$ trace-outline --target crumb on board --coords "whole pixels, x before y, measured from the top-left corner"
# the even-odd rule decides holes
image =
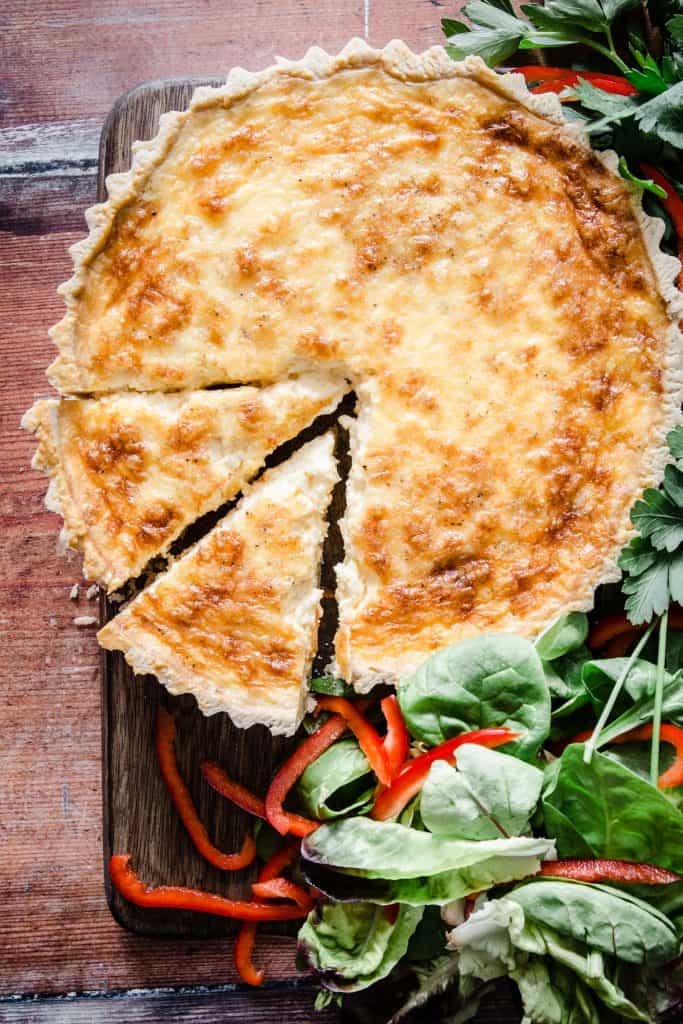
[[[71,587],[69,596],[71,600],[77,600],[79,595],[79,587],[77,583],[76,583]]]
[[[94,599],[98,595],[99,589],[98,584],[92,584],[86,592],[86,597],[89,601]]]
[[[89,615],[83,616],[76,616],[73,620],[73,624],[77,626],[82,627],[89,626],[97,623],[97,617]]]

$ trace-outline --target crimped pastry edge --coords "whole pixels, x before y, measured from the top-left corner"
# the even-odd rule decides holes
[[[191,112],[219,105],[228,107],[280,75],[316,80],[327,78],[340,71],[377,67],[402,81],[432,81],[462,77],[469,78],[512,100],[544,119],[559,125],[587,150],[591,150],[614,175],[619,158],[613,151],[595,152],[582,126],[565,119],[560,102],[553,94],[534,96],[529,91],[522,75],[511,73],[502,76],[488,68],[479,57],[469,57],[461,62],[453,62],[442,46],[435,46],[420,54],[413,53],[402,40],[393,40],[380,50],[372,49],[362,39],[354,38],[335,56],[312,46],[299,62],[278,58],[274,65],[254,74],[239,67],[231,70],[223,87],[201,87],[196,89],[187,111],[163,114],[157,136],[148,142],[135,142],[131,170],[107,177],[108,200],[85,211],[89,235],[70,248],[75,274],[58,289],[67,304],[66,315],[49,332],[60,353],[47,371],[51,383],[67,392],[85,391],[74,352],[77,301],[84,285],[87,268],[105,245],[117,213],[143,189],[154,169],[164,160]],[[669,457],[665,434],[681,420],[681,335],[677,320],[683,313],[683,298],[674,284],[681,265],[678,260],[662,252],[659,246],[665,228],[662,220],[646,215],[637,189],[624,182],[631,198],[631,206],[639,224],[660,293],[668,306],[671,323],[663,376],[664,416],[642,464],[638,490],[633,496],[634,501],[645,487],[658,485]],[[597,586],[618,580],[622,576],[617,564],[618,553],[635,531],[626,517],[615,539],[613,550],[605,559],[599,573],[591,573],[577,589],[577,595],[563,610],[591,610]],[[366,690],[380,681],[395,682],[403,670],[399,665],[392,673],[359,668],[356,687]],[[530,634],[540,633],[550,622],[538,616],[530,618]]]

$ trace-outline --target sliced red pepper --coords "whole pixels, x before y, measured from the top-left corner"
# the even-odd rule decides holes
[[[603,650],[603,656],[606,658],[624,657],[627,653],[635,644],[641,634],[640,630],[634,628],[614,637],[608,641]]]
[[[562,878],[567,878],[588,883],[609,882],[637,883],[650,885],[667,884],[679,881],[681,876],[655,865],[617,860],[577,860],[548,861],[543,863],[540,870],[540,875]]]
[[[458,748],[467,743],[473,743],[493,748],[503,745],[515,739],[519,735],[504,727],[482,729],[459,735],[443,743],[415,759],[408,761],[401,772],[386,789],[379,794],[370,815],[377,820],[387,820],[396,817],[408,803],[421,789],[432,763],[437,760],[445,760],[452,764],[455,760],[455,754]]]
[[[267,820],[265,801],[231,779],[217,763],[212,761],[202,761],[201,766],[202,774],[211,787],[217,792],[247,812],[262,819]],[[318,825],[301,816],[283,810],[283,814],[287,816],[288,822],[288,830],[291,834],[302,836],[307,834]]]
[[[383,785],[389,785],[392,775],[388,755],[384,748],[383,741],[376,730],[349,700],[341,697],[327,696],[318,698],[317,707],[342,717],[355,736],[371,767]]]
[[[642,163],[641,167],[644,173],[666,192],[666,199],[659,200],[671,218],[678,240],[678,255],[683,265],[683,200],[674,187],[662,173],[648,163]],[[683,290],[683,267],[677,279],[678,288]]]
[[[630,634],[635,628],[639,633],[643,630],[632,625],[624,611],[603,616],[591,626],[587,639],[587,645],[591,651],[598,650],[602,648],[613,639],[624,634]]]
[[[623,77],[599,72],[577,71],[565,68],[540,66],[526,66],[513,69],[515,72],[523,74],[527,82],[537,82],[542,84],[530,90],[538,95],[547,92],[560,92],[565,88],[575,85],[582,79],[607,92],[626,96],[637,94],[638,90]]]
[[[137,905],[145,907],[187,910],[235,919],[252,921],[300,919],[306,912],[298,905],[270,904],[253,901],[232,900],[213,893],[177,886],[164,885],[156,887],[149,886],[142,882],[130,864],[130,854],[111,856],[109,865],[110,877],[116,889],[124,898]]]
[[[658,779],[658,788],[672,788],[683,785],[683,728],[670,723],[663,723],[660,729],[660,741],[670,743],[676,749],[676,758],[674,762]],[[610,740],[610,744],[619,744],[631,742],[646,741],[652,738],[653,728],[651,724],[647,724],[624,733]],[[586,742],[592,734],[592,730],[585,730],[557,746],[559,754],[570,744]]]
[[[658,778],[658,788],[672,788],[683,785],[683,728],[669,723],[661,724],[660,733],[660,741],[671,744],[676,749],[676,757],[674,763]],[[653,728],[651,724],[646,724],[611,740],[612,743],[621,743],[637,741],[646,741],[652,738]]]
[[[241,926],[235,943],[234,954],[234,962],[239,975],[243,982],[252,986],[257,987],[263,983],[265,975],[264,970],[255,968],[252,958],[257,929],[255,922],[244,922]]]
[[[628,633],[632,638],[643,633],[647,625],[635,626],[629,621],[624,611],[607,615],[601,618],[591,627],[587,640],[587,645],[592,651],[602,649],[612,640]],[[671,605],[669,609],[669,627],[675,629],[683,629],[683,609],[677,605]],[[646,169],[644,164],[642,169]]]
[[[403,766],[408,754],[410,739],[397,698],[393,694],[381,700],[381,708],[387,723],[387,732],[385,736],[383,746],[389,762],[392,779],[396,777]]]
[[[309,892],[301,886],[283,877],[275,877],[266,881],[258,881],[252,884],[252,893],[258,899],[288,899],[295,903],[303,909],[310,911],[314,902]]]
[[[160,705],[157,712],[156,745],[158,759],[162,776],[178,814],[199,853],[214,866],[222,870],[232,871],[242,869],[252,863],[256,854],[256,847],[253,836],[248,832],[245,838],[241,850],[237,853],[227,854],[218,849],[211,841],[207,831],[197,812],[189,791],[179,771],[175,754],[174,743],[176,731],[174,716]]]
[[[334,715],[317,730],[307,737],[280,768],[274,777],[265,798],[265,812],[267,820],[277,831],[284,835],[290,833],[301,836],[305,836],[317,828],[319,823],[291,814],[284,809],[283,804],[290,790],[308,765],[314,761],[338,739],[343,735],[347,727],[345,720],[339,715]]]
[[[259,986],[263,983],[265,972],[254,967],[252,958],[257,929],[256,922],[244,921],[241,927],[236,941],[234,955],[236,968],[242,980],[247,984],[254,986]],[[263,866],[258,875],[258,883],[267,883],[276,878],[280,877],[282,872],[298,856],[301,844],[299,839],[294,839],[286,842],[275,852]]]

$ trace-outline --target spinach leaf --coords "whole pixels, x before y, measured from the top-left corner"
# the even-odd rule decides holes
[[[310,690],[315,693],[332,696],[355,697],[355,690],[343,680],[332,676],[313,677],[310,683]]]
[[[557,840],[559,857],[592,857],[621,859],[655,864],[683,874],[683,814],[659,791],[610,757],[595,752],[589,764],[583,762],[584,744],[573,744],[565,750],[551,772],[547,772],[542,803],[547,834]]]
[[[572,612],[563,616],[543,632],[536,641],[535,646],[537,652],[542,661],[551,662],[569,653],[577,650],[583,646],[588,634],[588,620],[586,614],[579,612]]]
[[[408,728],[414,737],[434,746],[457,734],[485,727],[505,726],[523,735],[506,746],[506,750],[526,760],[533,760],[550,730],[550,695],[540,659],[532,644],[523,638],[507,635],[488,634],[468,639],[436,652],[414,672],[400,681],[397,690],[399,702]]]
[[[376,905],[362,902],[350,903],[323,902],[311,912],[299,931],[298,940],[298,956],[309,969],[319,976],[324,988],[339,992],[351,992],[366,988],[387,975],[405,954],[410,940],[422,916],[422,910],[400,905],[393,921]]]
[[[298,795],[307,813],[321,820],[327,820],[352,813],[359,814],[368,809],[372,802],[375,786],[375,779],[366,757],[354,739],[344,739],[334,744],[306,768],[300,779],[297,787]]]
[[[475,840],[506,838],[519,835],[526,830],[539,798],[543,781],[543,773],[538,769],[510,756],[472,744],[465,744],[458,750],[456,767],[451,767],[446,761],[438,761],[433,764],[423,787],[420,808],[423,822],[432,833],[444,838]]]
[[[633,703],[629,706],[621,702],[621,714],[601,731],[598,743],[599,748],[605,746],[619,736],[652,720],[654,711],[654,696],[657,671],[656,665],[644,659],[636,659],[624,687]],[[623,671],[628,659],[616,658],[588,662],[583,668],[582,677],[596,712],[600,712],[612,687]],[[666,719],[677,724],[683,723],[683,690],[680,671],[673,674],[666,673],[664,679],[662,711]]]

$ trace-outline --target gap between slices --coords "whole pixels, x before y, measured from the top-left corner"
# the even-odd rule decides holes
[[[678,415],[677,336],[665,300],[671,299],[675,262],[656,254],[658,235],[606,158],[597,158],[577,131],[564,126],[556,98],[533,99],[515,76],[497,77],[476,59],[456,66],[438,48],[419,58],[397,42],[378,53],[355,42],[336,58],[321,54],[253,76],[235,72],[223,90],[199,90],[187,113],[166,118],[157,141],[140,147],[133,172],[111,181],[110,201],[90,214],[91,238],[76,251],[76,278],[64,289],[69,312],[53,334],[61,351],[50,378],[66,390],[208,386],[247,378],[266,381],[307,368],[344,370],[359,396],[359,418],[351,429],[353,457],[342,529],[347,554],[339,573],[338,671],[359,689],[395,679],[439,647],[481,630],[535,634],[564,610],[589,607],[596,585],[618,576],[614,556],[629,535],[628,509],[645,485],[658,482],[664,459],[663,435]]]

